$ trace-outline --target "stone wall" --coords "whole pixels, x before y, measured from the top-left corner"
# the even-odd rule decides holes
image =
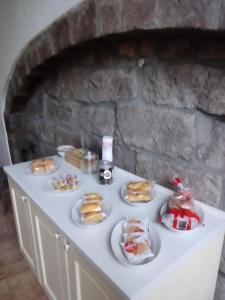
[[[147,34],[137,37],[136,35],[97,41],[72,50],[61,58],[59,66],[38,86],[29,100],[25,110],[19,113],[10,114],[8,128],[15,161],[21,160],[21,151],[36,156],[53,154],[57,145],[70,144],[79,147],[83,138],[85,147],[100,153],[101,147],[101,137],[106,134],[114,136],[114,158],[115,164],[143,177],[156,180],[160,184],[169,186],[169,181],[174,174],[180,174],[192,188],[195,196],[200,200],[216,207],[225,209],[224,193],[225,189],[225,88],[224,51],[220,40],[208,42],[208,38],[196,35],[192,36],[188,34],[180,36],[165,34]],[[225,286],[225,253],[221,262],[220,285],[218,289],[219,298],[223,292],[221,287]]]

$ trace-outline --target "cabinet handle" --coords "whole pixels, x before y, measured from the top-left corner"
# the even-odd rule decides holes
[[[60,233],[55,233],[55,236],[56,240],[60,240],[58,239],[62,236],[61,235]]]
[[[28,201],[26,200],[28,199],[24,196],[21,197],[24,202]]]
[[[71,246],[70,243],[66,242],[64,245],[65,250],[68,251],[69,250]]]

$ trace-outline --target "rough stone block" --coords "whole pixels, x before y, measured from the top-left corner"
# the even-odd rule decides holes
[[[51,124],[53,123],[47,122],[42,120],[42,122],[38,122],[38,126],[37,135],[39,137],[40,143],[49,143],[53,145],[55,144],[55,125]]]
[[[66,99],[83,101],[86,102],[88,101],[87,94],[87,87],[88,89],[87,80],[87,73],[85,69],[77,67],[78,68],[72,68],[68,70],[62,70],[59,75],[58,82],[59,87],[61,92],[61,96]]]
[[[214,29],[218,28],[218,16],[220,8],[220,0],[210,1],[211,0],[195,1],[184,0],[180,1],[173,0],[171,1],[157,0],[157,3],[155,11],[155,24],[160,28],[171,28],[175,27],[186,28],[190,28]]]
[[[25,113],[24,113],[30,120],[31,123],[33,119],[45,117],[45,102],[46,102],[48,98],[46,94],[44,92],[42,87],[36,89],[31,97],[30,97],[26,107]]]
[[[218,277],[216,287],[215,293],[214,300],[224,300],[225,298],[225,276],[221,274],[219,274]]]
[[[96,11],[95,2],[91,0],[80,4],[80,6],[75,8],[75,10],[70,13],[69,18],[69,23],[71,38],[71,42],[72,44],[76,44],[80,42],[85,40],[90,39],[96,36]]]
[[[202,66],[202,83],[199,87],[199,95],[198,108],[210,114],[223,115],[225,114],[225,74],[223,70],[221,69],[209,68],[205,67],[204,69]]]
[[[198,111],[196,120],[197,136],[197,158],[201,161],[205,161],[205,158],[207,150],[211,148],[212,140],[212,132],[214,125],[214,120],[204,113],[199,112]]]
[[[30,45],[25,49],[24,56],[26,61],[27,67],[27,74],[30,74],[33,68],[39,65],[40,63],[40,62],[36,47],[35,48],[35,43],[33,40]]]
[[[113,108],[109,107],[100,107],[86,106],[82,108],[81,107],[79,118],[79,123],[81,127],[86,131],[84,132],[91,134],[95,134],[99,136],[108,135],[113,135],[114,133],[115,117]]]
[[[207,74],[202,66],[185,64],[180,65],[165,63],[158,63],[150,65],[145,68],[143,73],[144,77],[144,88],[143,93],[145,98],[148,102],[152,102],[161,105],[167,105],[175,107],[194,108],[197,104],[199,100],[199,87],[204,85]]]
[[[19,59],[14,70],[14,75],[15,73],[18,79],[18,83],[19,82],[21,83],[19,84],[20,86],[26,76],[28,75],[28,70],[25,57],[24,56],[23,54]]]
[[[44,84],[44,88],[47,94],[48,94],[54,98],[58,99],[59,101],[61,94],[59,81],[58,83],[58,73],[56,72],[57,73],[52,73],[50,77],[46,80]]]
[[[40,63],[44,62],[47,59],[53,56],[54,54],[54,52],[51,43],[50,37],[48,31],[41,33],[35,40],[33,44],[33,47],[37,50],[38,56]]]
[[[68,130],[61,127],[56,127],[55,130],[55,135],[56,145],[76,145],[77,137],[77,133],[72,131],[73,130]]]
[[[70,103],[59,103],[50,97],[48,97],[47,102],[47,110],[46,108],[47,115],[47,119],[51,120],[56,123],[61,125],[68,129],[72,130],[72,121],[73,123],[72,116],[72,109]]]
[[[115,0],[111,1],[97,1],[97,19],[102,21],[98,23],[97,34],[98,36],[105,35],[112,33],[116,33],[121,32],[121,13],[122,5],[121,0]]]
[[[38,146],[37,150],[36,148],[36,153],[35,153],[37,157],[51,156],[56,154],[56,149],[55,145],[54,145],[47,143],[40,143]]]
[[[119,109],[117,116],[119,129],[123,137],[124,142],[128,145],[143,148],[146,150],[160,154],[165,154],[171,157],[181,157],[185,159],[191,159],[194,150],[196,146],[195,119],[195,116],[178,111],[171,111],[157,108],[141,106],[124,106]]]
[[[93,72],[89,75],[87,84],[88,84],[87,90],[89,94],[89,102],[119,101],[123,101],[130,100],[134,99],[137,95],[137,85],[136,70],[131,70],[130,72],[126,72],[120,68],[115,70],[101,70]]]
[[[130,172],[135,173],[135,168],[136,156],[135,152],[132,151],[122,145],[116,144],[114,144],[113,149],[113,160],[115,165],[126,170]]]
[[[49,30],[49,34],[50,38],[53,48],[53,50],[55,54],[68,47],[71,43],[70,39],[69,30],[68,20],[64,17],[62,18],[50,26]]]
[[[177,174],[183,178],[185,183],[190,186],[196,199],[197,199],[210,205],[217,207],[219,206],[221,200],[222,190],[222,178],[219,176],[212,175],[203,171],[191,169],[191,165],[187,167],[180,165],[176,163],[168,162],[164,160],[153,157],[155,156],[139,154],[137,156],[137,174],[146,178],[153,180],[155,180],[160,184],[171,188],[170,183],[171,178],[176,174]]]
[[[218,29],[225,29],[225,13],[224,15],[225,7],[225,2],[223,1],[221,1],[220,8],[220,10],[218,14],[217,15],[217,19],[219,22]]]
[[[225,150],[224,152],[225,146],[225,124],[221,122],[218,121],[213,123],[213,128],[208,132],[208,136],[210,133],[210,143],[203,148],[202,146],[201,149],[201,154],[200,158],[209,166],[213,168],[218,169],[224,170],[225,168]]]
[[[121,23],[122,21],[121,27],[125,30],[143,29],[152,27],[154,23],[155,8],[156,4],[156,0],[124,0],[123,3],[123,7],[121,17]]]

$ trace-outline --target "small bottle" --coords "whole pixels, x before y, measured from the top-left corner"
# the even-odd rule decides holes
[[[113,161],[113,137],[111,136],[103,136],[102,143],[102,160],[105,160],[111,162]]]

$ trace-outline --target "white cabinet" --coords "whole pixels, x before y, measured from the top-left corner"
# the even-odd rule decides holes
[[[47,293],[51,299],[56,300],[64,300],[65,298],[63,292],[63,279],[60,264],[60,262],[63,258],[60,250],[59,243],[61,235],[56,229],[53,225],[37,208],[32,205],[32,214],[34,221],[36,229],[35,234],[35,239],[39,250],[38,253],[38,262],[41,267],[41,283]]]
[[[169,198],[172,192],[156,184],[156,199],[143,209],[140,209],[140,213],[143,218],[149,218],[159,233],[161,241],[161,251],[153,262],[139,268],[130,269],[119,263],[113,255],[109,247],[109,239],[114,225],[126,215],[134,215],[134,208],[121,201],[120,194],[121,186],[129,181],[135,181],[141,178],[115,167],[114,172],[115,180],[113,185],[107,187],[107,191],[97,183],[95,175],[89,175],[81,189],[73,193],[64,193],[57,195],[45,191],[47,177],[27,176],[27,162],[13,166],[3,168],[8,175],[20,247],[50,300],[120,300],[124,299],[137,300],[179,299],[206,300],[212,300],[214,291],[222,246],[225,227],[225,214],[202,203],[196,202],[204,209],[205,225],[193,232],[178,234],[168,230],[156,222],[156,217],[160,208]],[[74,202],[78,199],[87,191],[96,191],[101,193],[103,189],[112,205],[112,213],[104,225],[90,231],[77,227],[71,222],[69,213]],[[76,173],[80,179],[84,175],[77,169],[62,160],[60,168],[62,172],[66,174]],[[97,243],[89,242],[97,240]]]
[[[90,265],[69,241],[45,215],[34,205],[31,206],[32,216],[35,221],[35,239],[39,249],[38,258],[38,262],[41,266],[41,283],[51,300],[100,300],[119,299],[113,290],[96,268]]]
[[[11,180],[9,180],[9,185],[14,214],[16,226],[19,245],[21,250],[34,272],[36,276],[39,276],[36,262],[36,258],[33,229],[33,225],[31,216],[30,205],[30,200],[28,196]]]

